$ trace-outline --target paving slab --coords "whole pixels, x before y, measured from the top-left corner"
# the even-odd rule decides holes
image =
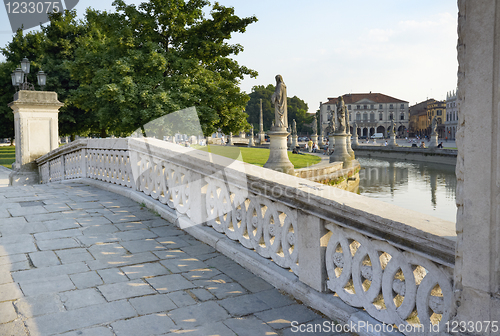
[[[0,193],[0,335],[31,336],[58,335],[77,336],[178,335],[292,335],[291,320],[303,323],[321,320],[321,316],[275,289],[269,284],[218,252],[212,247],[196,239],[127,198],[76,182],[28,187],[13,187],[9,193]]]
[[[179,307],[171,300],[167,294],[154,294],[156,295],[151,295],[135,298],[128,300],[140,315],[144,315],[154,313],[168,311]]]
[[[117,336],[126,336],[149,335],[159,335],[172,330],[177,330],[180,328],[164,313],[146,315],[126,320],[122,320],[111,324],[114,332]]]

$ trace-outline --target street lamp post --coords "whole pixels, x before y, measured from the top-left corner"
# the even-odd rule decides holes
[[[18,90],[16,91],[23,90],[28,90],[35,91],[34,85],[28,82],[27,77],[30,71],[30,62],[25,56],[21,62],[21,68],[17,68],[11,75],[12,81],[12,85]],[[38,84],[43,90],[46,84],[46,79],[47,75],[41,70],[37,74],[37,78]]]

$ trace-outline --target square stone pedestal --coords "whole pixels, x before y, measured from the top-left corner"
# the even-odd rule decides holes
[[[58,101],[56,92],[34,91],[21,90],[14,95],[14,101],[9,104],[14,114],[15,144],[16,161],[13,165],[13,171],[9,177],[9,185],[27,185],[39,183],[38,171],[38,167],[34,161],[38,158],[57,148],[58,148],[58,116],[59,108],[64,105]]]

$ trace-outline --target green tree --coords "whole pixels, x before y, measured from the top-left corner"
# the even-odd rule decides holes
[[[76,135],[87,135],[91,132],[97,130],[94,113],[82,110],[73,104],[71,98],[71,93],[79,87],[79,82],[71,78],[68,67],[68,62],[74,61],[75,55],[76,41],[78,37],[85,35],[88,28],[85,23],[76,19],[76,11],[66,11],[64,12],[49,14],[50,21],[48,25],[42,27],[42,31],[44,35],[44,40],[42,46],[43,52],[43,56],[40,61],[42,69],[48,74],[47,83],[45,90],[57,92],[59,101],[63,102],[64,106],[59,109],[59,134],[63,136],[70,136],[73,141]]]
[[[12,85],[11,78],[11,73],[16,67],[13,63],[9,62],[1,62],[0,65],[0,138],[10,138],[11,142],[14,137],[14,117],[12,109],[7,105],[13,101],[13,97],[15,90]]]
[[[234,32],[244,32],[249,24],[256,21],[256,17],[240,18],[234,14],[234,9],[216,4],[211,8],[211,17],[206,18],[202,9],[210,3],[204,0],[151,0],[136,7],[118,0],[113,3],[118,13],[110,13],[88,10],[86,16],[89,27],[87,34],[79,38],[74,60],[69,66],[71,77],[81,84],[72,94],[72,104],[86,111],[94,111],[102,134],[128,134],[154,119],[177,110],[192,106],[196,107],[204,133],[208,135],[220,128],[224,133],[235,132],[247,128],[246,115],[243,110],[249,97],[239,89],[240,80],[246,75],[257,76],[256,72],[240,65],[229,56],[240,53],[243,48],[239,45],[231,45],[226,42]]]
[[[274,107],[270,100],[275,90],[275,86],[271,84],[265,86],[261,85],[252,87],[252,91],[249,95],[250,99],[247,104],[245,111],[248,115],[248,122],[253,125],[256,130],[259,130],[260,116],[260,99],[262,99],[262,103],[264,130],[268,132],[275,117]],[[311,123],[314,116],[307,114],[308,108],[307,103],[296,96],[292,97],[293,98],[287,97],[288,124],[291,125],[293,119],[295,119],[297,126],[297,131],[300,133],[312,133]]]

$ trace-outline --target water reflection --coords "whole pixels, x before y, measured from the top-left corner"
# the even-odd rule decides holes
[[[358,158],[361,165],[359,191],[362,195],[374,198],[406,208],[414,210],[447,220],[455,222],[456,214],[455,194],[456,184],[455,167],[450,165],[401,161],[386,159]]]

